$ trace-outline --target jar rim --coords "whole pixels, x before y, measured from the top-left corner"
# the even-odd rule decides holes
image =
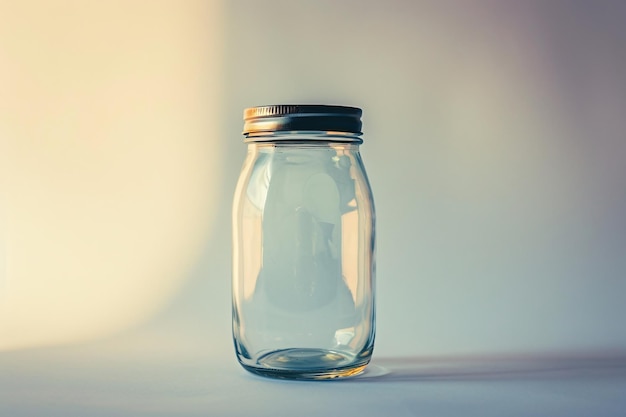
[[[354,144],[359,145],[363,143],[363,139],[359,135],[349,132],[327,131],[267,131],[265,132],[253,132],[245,135],[244,143],[291,143],[295,144],[314,143],[320,144],[325,143],[337,143]]]

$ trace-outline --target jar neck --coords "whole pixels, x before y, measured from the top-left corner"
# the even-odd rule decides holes
[[[245,134],[244,143],[265,143],[269,142],[276,143],[285,143],[313,144],[317,143],[321,144],[334,143],[348,143],[358,145],[363,142],[362,138],[357,134],[349,132],[319,131],[271,131],[269,132],[258,132]]]

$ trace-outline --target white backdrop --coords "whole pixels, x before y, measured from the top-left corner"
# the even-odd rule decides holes
[[[364,142],[362,152],[375,194],[378,226],[378,356],[406,356],[462,353],[583,351],[625,349],[626,337],[621,320],[626,314],[626,127],[623,115],[626,104],[626,33],[621,29],[626,9],[621,2],[576,3],[568,2],[310,1],[295,2],[270,0],[262,2],[150,2],[114,3],[28,2],[2,5],[2,124],[4,233],[0,349],[8,350],[69,344],[125,335],[152,335],[164,351],[178,344],[216,353],[234,361],[230,338],[230,209],[232,193],[245,152],[240,136],[243,107],[277,103],[321,103],[355,105],[364,108]]]

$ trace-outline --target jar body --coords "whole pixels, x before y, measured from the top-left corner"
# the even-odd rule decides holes
[[[333,142],[332,138],[308,140],[306,136],[294,134],[291,140],[248,142],[248,153],[236,190],[233,209],[233,336],[237,357],[243,367],[254,373],[276,377],[302,379],[320,379],[354,375],[362,371],[369,361],[373,350],[375,329],[374,283],[375,279],[375,220],[372,194],[356,143]]]

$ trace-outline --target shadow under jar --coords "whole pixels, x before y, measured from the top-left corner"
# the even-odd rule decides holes
[[[372,194],[359,151],[361,128],[361,110],[352,107],[313,105],[277,105],[249,108],[244,111],[244,135],[248,151],[235,193],[233,208],[233,335],[237,359],[246,370],[264,376],[293,379],[324,379],[351,376],[362,372],[370,360],[374,346],[375,324],[374,280],[375,274],[375,218]]]

